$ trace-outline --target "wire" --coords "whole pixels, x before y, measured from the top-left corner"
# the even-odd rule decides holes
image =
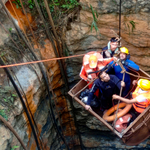
[[[40,150],[40,148],[36,133],[33,125],[28,111],[23,99],[16,84],[15,83],[8,69],[6,68],[4,68],[4,70],[8,76],[10,80],[12,83],[12,84],[14,87],[21,101],[23,107],[25,111],[27,116],[32,129],[35,140],[35,141],[37,145],[38,150]],[[4,65],[4,63],[1,58],[0,56],[0,64],[3,65]]]

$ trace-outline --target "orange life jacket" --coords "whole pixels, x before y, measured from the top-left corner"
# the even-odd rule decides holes
[[[107,58],[103,59],[102,55],[100,53],[95,51],[92,51],[90,52],[85,55],[84,54],[83,61],[83,65],[80,73],[80,77],[84,79],[85,80],[87,80],[87,78],[91,79],[95,79],[97,76],[97,74],[96,73],[88,74],[89,72],[93,72],[99,70],[100,70],[114,59],[112,58]],[[89,67],[89,58],[91,55],[95,55],[97,57],[98,61],[97,63],[97,67],[95,68],[94,69]]]
[[[137,87],[134,92],[133,91],[132,97],[135,98],[140,95],[144,96],[146,99],[146,101],[142,102],[137,102],[133,104],[134,109],[138,112],[141,113],[145,110],[145,108],[149,106],[150,102],[150,91],[146,91],[145,93],[138,93],[139,89],[139,87]]]
[[[120,132],[124,131],[127,127],[127,123],[129,122],[132,117],[132,115],[128,113],[128,114],[125,115],[121,117],[117,120],[115,125],[115,129]]]

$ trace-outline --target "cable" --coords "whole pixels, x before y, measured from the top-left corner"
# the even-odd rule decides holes
[[[62,136],[58,128],[54,114],[52,108],[51,100],[50,96],[49,87],[48,81],[43,69],[42,70],[42,66],[40,63],[39,66],[43,75],[43,76],[45,80],[46,87],[47,89],[50,102],[50,106],[51,112],[55,127],[56,130],[59,134],[64,142],[65,143],[64,137]],[[8,16],[10,16],[10,20],[11,19],[19,34],[22,38],[28,47],[30,51],[36,60],[38,60],[36,56],[33,52],[30,46],[24,37],[20,30],[19,30],[14,22],[14,21],[11,17],[8,11],[2,1],[0,1],[2,5]],[[66,147],[68,147],[67,144]]]
[[[120,7],[119,12],[119,40],[121,36],[121,0],[120,1],[120,5],[119,9]],[[119,46],[120,44],[120,39],[119,41]]]
[[[23,99],[16,84],[15,83],[8,69],[6,68],[4,68],[4,70],[8,76],[17,93],[21,101],[23,107],[25,111],[27,116],[32,129],[35,140],[35,141],[37,145],[38,150],[40,150],[40,147],[38,141],[37,136],[35,132],[34,126],[33,125],[28,111]],[[0,64],[3,65],[4,65],[4,63],[2,59],[1,58],[0,56]]]

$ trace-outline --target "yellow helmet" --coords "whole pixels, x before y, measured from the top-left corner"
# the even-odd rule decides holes
[[[91,55],[89,58],[89,64],[90,68],[96,68],[98,59],[97,58],[95,55]]]
[[[148,91],[146,90],[150,90],[150,81],[146,79],[140,79],[138,82],[138,87],[139,87],[143,90]]]
[[[125,47],[121,47],[120,50],[123,54],[124,53],[129,54],[129,52],[127,48]]]

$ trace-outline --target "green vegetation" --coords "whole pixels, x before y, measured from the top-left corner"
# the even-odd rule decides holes
[[[20,0],[16,0],[11,3],[17,4],[16,5],[17,10],[19,8],[21,8],[21,5]]]
[[[12,150],[16,150],[14,149],[19,148],[19,146],[14,146],[10,149]]]
[[[135,24],[137,24],[133,21],[128,22],[130,23],[132,28],[132,33],[135,28]]]
[[[116,0],[112,0],[113,3],[116,4],[117,4]]]
[[[7,120],[10,112],[11,112],[11,109],[14,109],[14,101],[17,97],[17,95],[13,92],[11,87],[9,86],[4,86],[4,87],[0,89],[0,100],[1,98],[0,103],[0,115]]]
[[[78,1],[76,0],[50,0],[49,3],[49,7],[51,12],[53,12],[55,9],[59,8],[59,9],[62,13],[64,10],[68,10],[73,8],[79,5]],[[31,9],[33,9],[35,6],[35,4],[33,0],[28,0],[25,4],[23,1],[23,5],[30,8]],[[20,1],[21,0],[16,0],[12,2],[15,3],[17,8],[22,7]],[[38,2],[40,6],[44,7],[44,1],[42,0],[37,0],[37,2]]]
[[[12,30],[12,28],[9,28],[9,32],[13,31]]]
[[[98,15],[97,10],[96,12],[90,4],[91,11],[92,9],[93,21],[91,25],[91,31],[92,33],[93,27],[94,27],[97,33],[99,30],[97,26],[97,21]]]
[[[7,120],[8,119],[8,115],[7,117],[6,113],[4,109],[0,109],[0,114],[3,118]]]
[[[124,22],[125,28],[126,29],[129,31],[129,35],[130,34],[134,32],[134,29],[136,29],[136,25],[137,23],[132,20],[128,22],[126,22],[128,21]]]

